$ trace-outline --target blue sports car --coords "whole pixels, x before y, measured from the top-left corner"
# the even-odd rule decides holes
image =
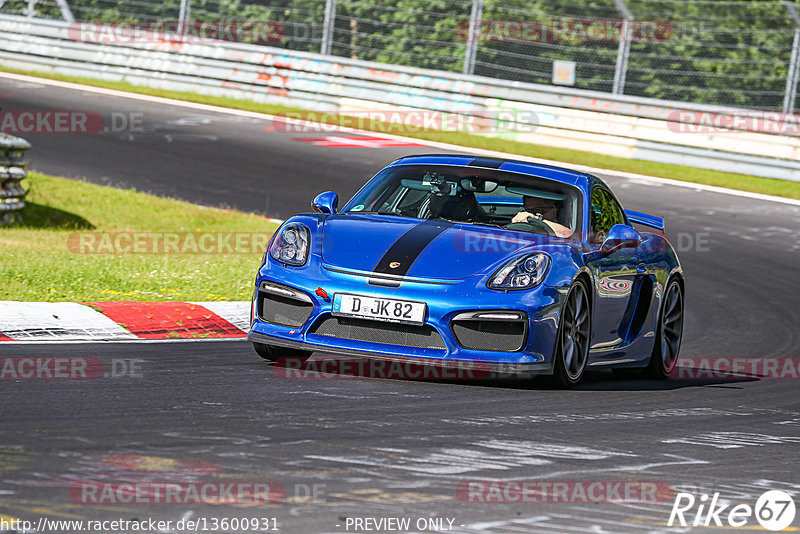
[[[311,203],[316,213],[296,215],[285,222],[273,235],[255,280],[249,339],[260,356],[272,362],[282,357],[307,358],[313,351],[443,366],[469,365],[482,369],[520,375],[549,375],[564,388],[578,384],[587,369],[613,369],[665,379],[675,365],[681,344],[683,324],[684,278],[677,256],[665,236],[663,219],[623,209],[607,185],[596,176],[563,168],[525,162],[460,155],[414,155],[394,161],[370,180],[340,211],[335,192],[322,193]],[[632,223],[649,227],[637,232]]]

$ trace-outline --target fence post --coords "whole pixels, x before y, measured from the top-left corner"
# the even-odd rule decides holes
[[[781,1],[786,8],[796,27],[794,34],[792,49],[788,69],[786,86],[783,104],[782,108],[784,113],[792,113],[794,109],[795,100],[797,88],[798,74],[800,70],[800,18],[793,3],[786,0]]]
[[[180,4],[179,19],[179,32],[178,32],[181,37],[185,36],[187,24],[189,19],[191,6],[191,0],[181,0]]]
[[[29,18],[34,18],[36,13],[35,6],[37,0],[28,0],[27,5],[26,12],[26,16]]]
[[[634,19],[624,0],[613,0],[623,19],[620,32],[620,40],[617,53],[615,71],[612,89],[612,94],[623,94],[626,78],[630,48],[631,35],[630,28],[630,21]]]
[[[330,55],[332,51],[332,45],[335,27],[336,9],[336,0],[326,0],[323,27],[323,32],[321,42],[321,48],[320,53],[324,55]]]
[[[59,8],[61,12],[62,16],[66,22],[73,23],[75,20],[68,3],[67,0],[56,0]]]
[[[477,50],[480,37],[480,26],[482,19],[484,5],[483,0],[473,0],[472,5],[464,60],[463,73],[471,76],[474,72]]]

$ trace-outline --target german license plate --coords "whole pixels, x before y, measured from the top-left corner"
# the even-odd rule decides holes
[[[354,317],[383,321],[407,323],[420,325],[424,323],[427,303],[359,295],[336,293],[333,298],[332,315]]]

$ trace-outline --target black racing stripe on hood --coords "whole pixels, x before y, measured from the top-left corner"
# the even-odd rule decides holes
[[[497,169],[506,161],[492,158],[485,158],[477,157],[467,165],[486,168]]]
[[[390,247],[379,261],[373,270],[374,274],[384,274],[398,276],[404,276],[419,256],[433,240],[454,225],[446,221],[424,221],[406,232]],[[393,268],[389,265],[396,262],[400,264]]]

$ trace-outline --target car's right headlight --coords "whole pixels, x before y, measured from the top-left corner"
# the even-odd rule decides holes
[[[543,281],[548,271],[550,264],[550,259],[548,255],[544,253],[535,253],[515,258],[508,262],[495,273],[486,284],[490,289],[503,290],[513,290],[528,289],[534,287]]]
[[[269,249],[270,255],[274,260],[288,265],[299,266],[304,265],[308,257],[309,247],[309,229],[305,225],[297,223],[289,223],[280,228]]]

